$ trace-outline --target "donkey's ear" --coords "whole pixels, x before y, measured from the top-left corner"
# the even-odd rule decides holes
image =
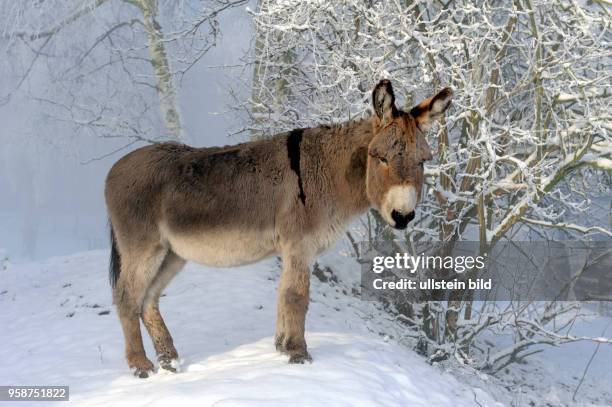
[[[414,117],[419,127],[423,131],[427,131],[431,126],[433,121],[440,119],[450,104],[452,99],[453,93],[452,89],[447,87],[443,89],[435,95],[423,101],[411,109],[410,113],[412,117]]]
[[[395,98],[391,83],[389,80],[385,79],[379,82],[373,90],[372,97],[373,109],[381,124],[382,125],[386,125],[396,114],[397,110],[395,106]]]

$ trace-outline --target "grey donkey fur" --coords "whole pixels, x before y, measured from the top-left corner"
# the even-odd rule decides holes
[[[151,338],[161,367],[173,371],[173,361],[178,355],[159,310],[159,299],[163,290],[188,260],[211,266],[227,267],[248,264],[275,254],[282,255],[283,267],[279,288],[275,342],[278,350],[289,355],[289,363],[301,363],[311,360],[304,337],[305,318],[309,300],[309,269],[316,256],[335,242],[352,219],[373,206],[391,226],[402,229],[413,219],[423,182],[423,162],[432,158],[424,135],[431,121],[441,116],[451,102],[452,92],[448,87],[405,113],[397,108],[390,80],[382,80],[374,89],[372,97],[374,114],[367,119],[335,125],[296,130],[266,139],[225,147],[195,148],[175,143],[156,144],[137,149],[120,159],[111,169],[106,179],[105,196],[111,224],[111,279],[114,299],[125,337],[125,353],[128,364],[138,377],[147,377],[155,366],[145,355],[140,328],[141,318]]]

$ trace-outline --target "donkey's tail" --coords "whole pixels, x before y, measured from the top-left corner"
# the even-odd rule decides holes
[[[109,279],[111,287],[114,289],[116,285],[120,275],[121,262],[121,258],[118,250],[117,249],[117,244],[115,234],[112,225],[109,220],[110,230],[110,237],[111,249],[109,265]]]

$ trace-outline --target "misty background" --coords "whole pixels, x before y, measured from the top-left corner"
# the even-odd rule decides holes
[[[108,233],[103,192],[105,176],[115,161],[128,152],[147,144],[140,141],[109,155],[113,151],[126,145],[126,140],[113,140],[74,134],[67,123],[63,132],[58,133],[56,123],[45,133],[45,110],[41,103],[31,98],[32,93],[51,79],[46,69],[35,66],[16,94],[0,106],[0,250],[13,261],[42,258],[108,247]],[[234,81],[243,76],[242,60],[248,52],[252,35],[251,19],[245,5],[225,10],[218,19],[221,32],[216,44],[182,78],[177,93],[186,138],[190,144],[198,147],[238,143],[247,139],[246,135],[232,135],[243,123],[231,107],[233,100],[228,90]],[[1,72],[0,94],[5,95],[22,72]]]

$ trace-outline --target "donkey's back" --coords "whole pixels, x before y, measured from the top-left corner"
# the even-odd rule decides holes
[[[106,186],[106,196],[109,214],[121,252],[142,251],[142,246],[158,245],[175,253],[182,258],[213,266],[233,266],[256,261],[272,253],[275,248],[275,218],[282,209],[283,182],[281,157],[277,157],[280,140],[276,139],[247,143],[229,147],[199,149],[175,143],[156,144],[138,149],[118,161],[109,173]],[[138,247],[130,248],[135,242]]]

